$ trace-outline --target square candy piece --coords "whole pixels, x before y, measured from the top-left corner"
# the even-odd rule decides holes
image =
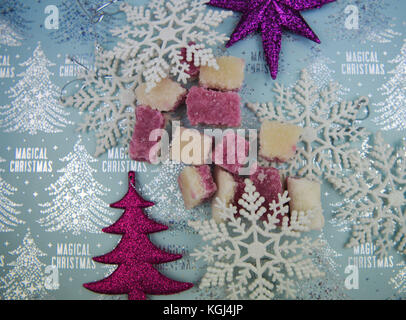
[[[224,56],[216,59],[219,68],[217,71],[214,67],[202,66],[200,70],[199,84],[204,87],[224,91],[235,91],[239,90],[242,86],[244,78],[244,69],[245,65],[244,60],[236,57],[228,56]]]
[[[135,91],[137,102],[137,104],[140,104],[149,106],[153,109],[158,110],[163,112],[172,111],[176,109],[184,100],[184,99],[188,91],[178,83],[170,79],[167,78],[162,80],[158,83],[156,87],[152,88],[148,93],[147,90],[147,86],[145,83],[138,86]]]
[[[278,195],[283,193],[282,183],[279,171],[275,168],[269,167],[260,167],[258,166],[253,174],[251,174],[249,178],[253,183],[259,193],[265,200],[262,206],[269,209],[269,204],[274,201],[278,202]],[[238,204],[238,200],[242,197],[245,187],[245,183],[243,177],[236,177],[238,183],[237,192],[236,191],[234,202],[238,209],[238,210],[242,207]],[[267,216],[268,214],[272,215],[274,213],[267,211],[261,218],[262,221],[268,221]],[[276,217],[281,221],[277,224],[280,226],[282,225],[282,220],[283,216]]]
[[[136,109],[136,122],[131,142],[130,143],[129,151],[130,157],[134,160],[142,161],[146,161],[151,163],[156,161],[157,157],[157,152],[160,150],[158,141],[149,141],[150,135],[153,130],[158,129],[163,129],[165,126],[165,120],[162,114],[158,110],[153,110],[149,107],[145,106],[138,106]]]
[[[171,147],[170,154],[173,161],[181,162],[186,164],[199,165],[207,164],[210,158],[212,149],[212,137],[205,135],[201,133],[196,129],[190,129],[177,126],[173,135]]]
[[[191,56],[188,56],[188,51],[186,47],[182,48],[180,54],[182,58],[180,62],[180,63],[184,63],[188,65],[189,69],[185,71],[192,79],[196,78],[199,74],[200,70],[200,66],[196,66],[195,63],[194,58],[194,54],[191,54]],[[195,42],[189,42],[189,47],[191,47],[195,46]]]
[[[216,126],[239,127],[241,122],[240,96],[234,92],[222,92],[210,90],[199,87],[192,87],[189,92],[186,100],[187,110],[187,115],[190,122],[193,125],[203,124]]]
[[[250,178],[254,184],[257,190],[265,199],[264,205],[267,209],[270,203],[274,201],[278,202],[278,194],[282,194],[282,185],[281,178],[279,172],[276,168],[269,167],[269,168],[262,167],[258,167],[255,173],[250,176]],[[266,215],[262,215],[261,220],[267,221]],[[280,225],[282,225],[282,220],[283,216],[277,216],[280,220]],[[274,213],[270,212],[268,213],[272,215]]]
[[[239,169],[245,165],[247,158],[249,154],[249,143],[244,138],[237,134],[229,131],[223,136],[221,141],[216,144],[213,154],[213,162],[217,165],[230,172],[234,174],[239,174]]]
[[[183,198],[186,209],[191,209],[200,204],[204,201],[210,198],[216,192],[217,188],[215,183],[214,183],[210,168],[207,164],[203,166],[195,167],[187,167],[183,169],[178,178],[178,182]]]
[[[212,218],[218,223],[224,222],[219,213],[220,209],[216,207],[217,202],[216,198],[219,198],[220,200],[225,202],[226,206],[230,205],[234,200],[237,189],[238,184],[232,175],[226,171],[215,165],[214,174],[214,181],[217,187],[217,191],[213,197],[212,204]]]
[[[296,150],[296,146],[302,133],[303,129],[298,126],[290,124],[286,124],[275,121],[264,121],[261,127],[260,134],[260,156],[268,160],[273,161],[285,162],[294,157]]]
[[[287,180],[288,191],[290,199],[290,211],[305,211],[312,210],[314,214],[312,220],[310,221],[309,228],[313,230],[321,230],[324,225],[324,218],[322,209],[321,198],[321,186],[319,182],[310,181],[310,180],[302,178],[297,178],[289,177]]]

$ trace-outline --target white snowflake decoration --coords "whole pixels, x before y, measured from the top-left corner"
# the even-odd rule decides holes
[[[248,103],[247,107],[254,111],[260,121],[271,120],[294,124],[305,128],[295,158],[285,164],[284,172],[296,175],[305,176],[311,179],[317,179],[323,176],[324,172],[330,170],[332,164],[339,164],[345,167],[349,166],[347,151],[351,143],[359,140],[366,135],[365,130],[356,124],[357,116],[361,107],[367,104],[367,98],[362,98],[355,102],[343,101],[337,94],[342,88],[337,83],[332,83],[325,88],[321,89],[316,86],[306,70],[303,70],[299,80],[292,89],[276,83],[273,90],[276,94],[276,103]]]
[[[189,78],[189,66],[187,62],[182,62],[181,49],[186,48],[187,61],[192,61],[192,56],[196,66],[205,65],[218,68],[212,50],[209,46],[224,43],[229,38],[212,29],[220,24],[226,18],[232,15],[232,11],[207,10],[207,0],[151,0],[147,6],[134,7],[124,2],[120,7],[127,17],[128,25],[112,30],[112,34],[122,39],[110,53],[111,57],[116,57],[126,62],[126,75],[142,74],[149,90],[156,86],[162,79],[172,75],[177,81],[186,83]]]
[[[303,212],[292,211],[290,219],[285,215],[290,211],[287,204],[290,200],[286,192],[279,196],[278,204],[274,201],[268,206],[272,216],[268,215],[268,223],[259,220],[268,210],[262,206],[265,200],[257,191],[251,180],[245,179],[245,192],[239,202],[242,207],[239,212],[240,216],[236,217],[237,209],[233,206],[228,207],[220,199],[216,199],[222,218],[228,222],[219,224],[212,219],[208,221],[190,221],[189,225],[199,232],[205,241],[211,241],[202,250],[196,249],[192,255],[209,263],[206,274],[202,278],[200,286],[204,288],[211,287],[226,287],[229,299],[239,299],[247,297],[251,299],[274,299],[277,295],[296,298],[296,279],[300,280],[315,277],[319,277],[323,275],[307,255],[316,250],[321,248],[322,244],[318,239],[313,240],[309,237],[301,237],[301,233],[308,230],[308,225],[313,213],[311,211]],[[279,219],[275,218],[280,214],[284,216],[282,226],[278,227]]]
[[[131,138],[135,120],[134,108],[136,99],[134,91],[139,79],[135,77],[126,77],[121,71],[121,60],[114,58],[109,58],[99,47],[96,51],[95,62],[95,70],[83,69],[80,79],[84,80],[80,90],[63,100],[64,106],[72,106],[78,109],[82,112],[88,112],[83,122],[79,127],[80,132],[94,131],[96,136],[96,147],[95,156],[97,157],[121,143],[127,146]]]
[[[405,130],[406,126],[406,39],[404,39],[404,43],[401,49],[401,53],[396,57],[388,62],[397,66],[387,73],[393,75],[379,90],[385,98],[385,100],[377,104],[378,109],[376,110],[380,115],[374,118],[374,122],[378,125],[382,127],[382,130],[390,130],[394,129],[399,130]]]
[[[89,165],[97,160],[90,156],[79,138],[79,140],[75,145],[74,150],[60,161],[67,162],[67,166],[57,171],[63,173],[56,182],[52,184],[46,189],[53,198],[52,202],[48,202],[40,205],[44,209],[40,212],[46,216],[37,221],[49,232],[59,231],[75,235],[79,235],[83,232],[100,233],[102,228],[112,223],[110,218],[114,214],[108,209],[109,205],[101,198],[111,191],[96,181],[93,175],[97,170]]]
[[[339,207],[337,211],[337,219],[347,222],[354,228],[350,240],[347,244],[348,247],[353,247],[363,243],[374,242],[376,247],[376,252],[380,257],[388,255],[390,249],[395,247],[400,252],[406,255],[406,200],[405,196],[406,190],[406,141],[402,140],[402,145],[397,149],[385,143],[379,131],[375,137],[372,147],[367,145],[367,156],[355,149],[348,157],[351,164],[351,169],[340,174],[338,171],[327,174],[327,178],[339,192],[343,194],[346,199]]]

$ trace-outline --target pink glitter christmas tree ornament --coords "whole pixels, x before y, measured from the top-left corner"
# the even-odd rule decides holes
[[[113,208],[126,209],[120,219],[110,226],[103,229],[103,232],[115,234],[122,234],[123,236],[120,242],[111,252],[101,256],[93,258],[94,261],[107,264],[117,264],[118,268],[109,276],[99,281],[83,284],[84,287],[94,292],[106,294],[127,294],[130,300],[145,300],[147,294],[152,295],[166,295],[178,293],[187,290],[194,285],[190,283],[180,282],[168,278],[157,271],[152,265],[174,261],[180,259],[182,256],[178,254],[172,254],[164,252],[151,243],[147,234],[163,231],[169,228],[150,219],[143,213],[142,208],[153,206],[153,203],[145,200],[138,194],[135,188],[135,172],[129,172],[128,176],[129,180],[128,191],[126,195],[119,201],[110,205]]]
[[[337,0],[212,0],[207,4],[212,6],[231,10],[242,13],[242,17],[225,47],[230,47],[235,43],[252,33],[258,30],[262,33],[263,46],[267,62],[270,68],[272,78],[275,80],[278,72],[278,66],[279,54],[281,49],[282,33],[283,28],[289,30],[316,42],[321,43],[317,36],[311,29],[301,15],[300,11],[317,8],[319,8],[325,4],[336,1]]]

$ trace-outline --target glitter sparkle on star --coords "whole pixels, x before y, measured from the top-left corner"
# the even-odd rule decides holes
[[[335,1],[336,0],[239,0],[211,0],[208,4],[215,7],[241,12],[242,16],[240,21],[236,27],[225,47],[230,47],[235,43],[252,33],[258,30],[262,33],[263,46],[267,62],[269,66],[272,78],[275,80],[278,72],[278,66],[279,54],[281,49],[282,33],[282,29],[287,29],[316,42],[320,43],[319,38],[311,29],[301,15],[300,11],[317,8],[319,8],[325,4]]]

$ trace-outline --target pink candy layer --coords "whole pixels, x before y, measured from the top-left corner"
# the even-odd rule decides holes
[[[129,150],[130,157],[134,160],[151,162],[155,159],[150,159],[150,152],[153,147],[157,144],[157,141],[149,141],[149,138],[152,131],[156,129],[163,129],[165,126],[165,120],[160,111],[154,110],[149,107],[145,106],[138,106],[136,109],[136,122]]]
[[[268,209],[270,203],[273,201],[278,201],[278,194],[282,194],[282,184],[279,172],[277,169],[273,168],[258,167],[256,171],[249,177],[255,186],[257,191],[265,198],[265,202],[261,205]],[[234,199],[235,204],[239,209],[239,206],[237,202],[241,197],[244,192],[245,185],[243,177],[236,177],[238,184],[236,193]],[[267,214],[264,214],[260,219],[267,221]],[[280,221],[278,225],[281,225],[282,219],[282,215],[276,216]],[[268,214],[274,214],[268,210]]]
[[[196,167],[201,178],[201,182],[204,188],[205,192],[205,194],[203,198],[204,200],[207,199],[211,198],[217,190],[217,188],[216,184],[215,184],[212,176],[210,167],[207,165],[204,165]]]
[[[236,127],[240,126],[241,122],[240,97],[238,93],[232,92],[222,92],[210,90],[200,87],[192,87],[189,92],[186,100],[187,110],[187,114],[191,124],[193,125],[202,124],[220,126]]]
[[[187,61],[187,50],[186,48],[182,48],[181,51],[181,56],[182,58],[180,62],[188,64],[190,70],[184,71],[188,74],[193,78],[197,77],[200,71],[200,67],[196,67],[194,63],[194,57],[192,57],[192,61]],[[190,46],[196,44],[193,42],[189,42],[189,44]]]
[[[213,162],[217,165],[230,172],[234,174],[239,174],[239,169],[243,167],[246,160],[249,154],[249,143],[244,138],[237,134],[233,132],[227,132],[224,136],[221,142],[216,145],[213,154]]]

